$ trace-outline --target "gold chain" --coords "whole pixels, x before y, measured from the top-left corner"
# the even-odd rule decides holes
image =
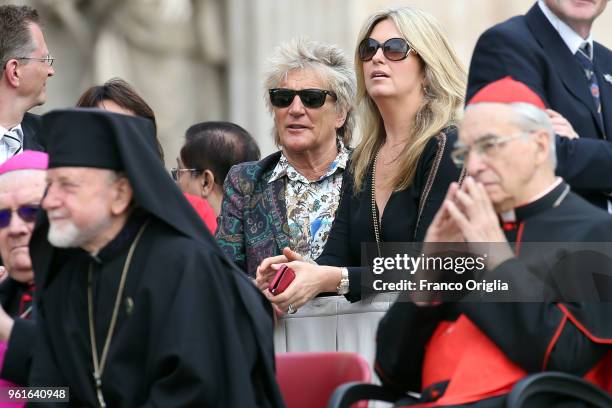
[[[20,315],[18,316],[23,319],[29,318],[28,317],[32,311],[32,305],[31,305]]]
[[[123,293],[128,270],[137,244],[150,220],[147,220],[141,227],[129,249],[123,268],[112,314],[111,320],[105,340],[103,350],[100,359],[98,357],[95,334],[93,308],[92,281],[93,269],[93,264],[90,263],[88,274],[88,286],[87,290],[88,302],[88,306],[89,328],[92,353],[92,357],[94,368],[93,376],[95,381],[97,397],[101,408],[106,408],[106,404],[102,392],[101,385],[102,387],[101,379],[105,366],[111,341],[116,323]]]
[[[381,253],[380,244],[380,230],[376,205],[375,194],[375,178],[377,162],[380,150],[379,150],[374,157],[372,173],[371,194],[372,212],[374,231],[377,247],[379,257],[382,257]]]

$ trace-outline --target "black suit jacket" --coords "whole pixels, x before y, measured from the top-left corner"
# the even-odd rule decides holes
[[[594,65],[599,84],[604,124],[598,117],[586,78],[578,62],[536,3],[526,15],[514,17],[489,29],[479,37],[471,62],[468,81],[467,101],[481,88],[498,79],[509,76],[526,84],[542,97],[547,106],[563,115],[572,125],[581,139],[557,138],[557,153],[558,159],[557,174],[561,176],[580,194],[596,205],[607,208],[607,197],[603,194],[612,191],[612,136],[612,83],[603,76],[612,74],[612,52],[599,43],[594,43]]]
[[[34,308],[30,319],[24,319],[19,317],[19,302],[25,290],[26,286],[9,277],[0,283],[0,303],[9,316],[14,319],[14,324],[8,342],[8,346],[4,356],[4,362],[0,370],[0,377],[20,385],[27,385],[37,334],[35,323],[36,312]]]
[[[453,164],[450,154],[457,139],[457,129],[452,127],[446,129],[437,136],[430,139],[419,158],[414,179],[410,187],[392,193],[383,212],[380,224],[380,242],[422,242],[427,230],[443,201],[450,184],[461,179],[462,171]],[[367,276],[362,266],[363,243],[376,243],[372,214],[372,174],[373,164],[372,162],[363,183],[363,189],[356,194],[353,193],[354,179],[350,169],[344,174],[341,198],[329,236],[323,251],[316,262],[321,265],[341,266],[348,267],[349,277],[349,293],[344,296],[352,302],[361,300],[362,277]]]
[[[23,150],[47,151],[42,141],[40,132],[41,128],[41,117],[37,115],[26,112],[21,123],[24,136],[23,146]]]

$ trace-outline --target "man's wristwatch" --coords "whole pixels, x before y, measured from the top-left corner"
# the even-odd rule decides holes
[[[341,269],[341,278],[337,287],[337,294],[340,295],[346,295],[349,291],[349,275],[348,270],[345,266],[339,269]]]

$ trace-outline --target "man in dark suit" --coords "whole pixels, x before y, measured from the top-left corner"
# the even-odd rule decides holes
[[[486,84],[507,76],[522,82],[538,93],[550,109],[549,113],[558,136],[556,145],[558,160],[557,174],[561,176],[581,195],[597,206],[610,210],[609,203],[612,181],[609,175],[612,171],[612,110],[612,51],[593,40],[590,32],[593,21],[605,10],[608,0],[598,0],[588,3],[571,0],[539,0],[526,15],[514,17],[487,30],[478,40],[471,62],[468,82],[467,101]]]
[[[40,18],[37,11],[31,7],[23,6],[6,5],[0,7],[0,62],[2,66],[0,81],[0,164],[23,150],[44,150],[43,143],[37,137],[40,121],[39,117],[26,112],[32,108],[43,104],[46,100],[46,79],[55,74],[52,64],[54,59],[49,53],[41,28]]]

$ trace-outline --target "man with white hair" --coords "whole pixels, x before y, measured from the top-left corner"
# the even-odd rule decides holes
[[[507,77],[484,87],[468,103],[453,156],[455,163],[467,170],[468,176],[461,187],[453,182],[444,202],[428,230],[425,241],[432,244],[453,242],[494,244],[487,254],[487,268],[491,278],[507,279],[513,292],[502,302],[431,302],[427,303],[397,302],[379,324],[376,368],[385,384],[403,390],[422,392],[422,401],[447,406],[469,404],[480,407],[504,406],[507,394],[515,384],[530,373],[545,371],[560,371],[583,377],[612,392],[612,303],[597,303],[595,298],[550,302],[545,296],[551,292],[533,292],[542,297],[520,302],[523,290],[535,286],[550,289],[537,279],[542,277],[545,284],[559,277],[554,275],[562,269],[549,269],[546,263],[557,254],[530,248],[528,242],[559,242],[559,248],[570,246],[572,242],[612,242],[612,220],[607,213],[576,195],[563,180],[555,176],[554,134],[541,99],[524,84]],[[588,268],[578,270],[571,262],[564,272],[579,285],[591,277]],[[541,406],[550,406],[554,398],[550,400],[540,400]],[[558,291],[555,296],[564,296],[566,292]]]
[[[0,353],[2,357],[0,365],[0,377],[26,386],[28,377],[35,337],[34,314],[34,276],[28,246],[45,188],[45,176],[48,158],[45,153],[26,150],[0,165],[0,254],[5,263],[8,276],[0,285]]]
[[[69,386],[71,406],[126,407],[146,406],[269,407],[282,406],[282,399],[274,378],[271,306],[250,280],[225,257],[193,209],[167,174],[159,160],[153,125],[149,120],[92,109],[73,109],[53,112],[43,115],[43,130],[49,143],[49,169],[47,175],[47,191],[42,203],[48,217],[38,224],[30,245],[37,283],[39,342],[32,364],[29,386]]]

